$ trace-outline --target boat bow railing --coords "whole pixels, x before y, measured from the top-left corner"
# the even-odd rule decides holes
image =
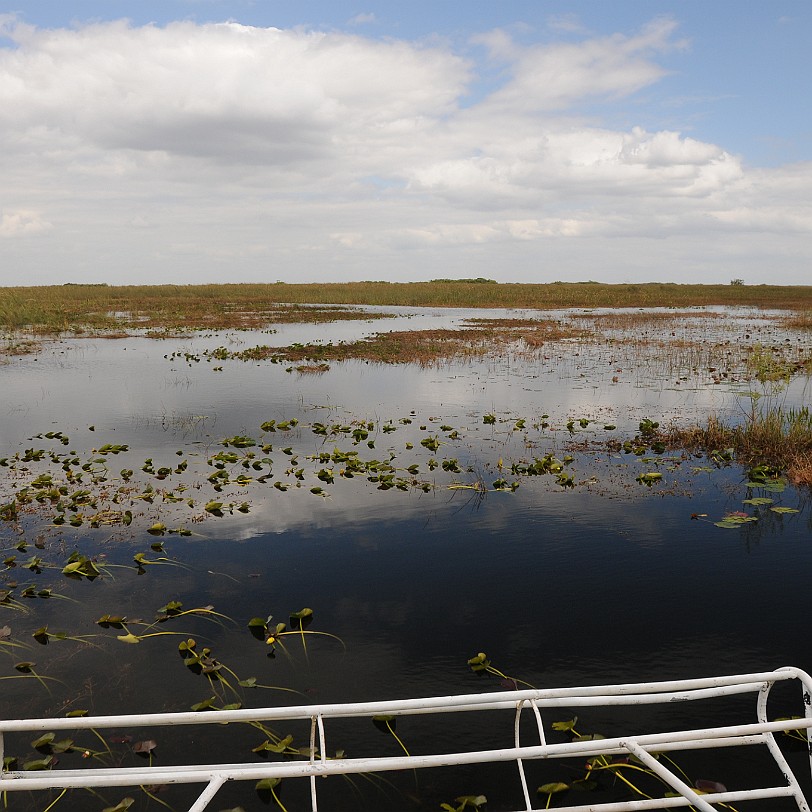
[[[515,762],[524,802],[522,812],[537,811],[528,783],[525,764],[536,760],[626,755],[640,761],[671,789],[661,797],[589,804],[568,809],[610,812],[692,807],[703,812],[712,812],[721,804],[791,797],[802,812],[810,812],[801,787],[776,741],[776,734],[796,730],[806,731],[808,750],[812,725],[812,678],[797,668],[784,668],[773,671],[702,679],[561,688],[521,690],[404,700],[247,709],[67,718],[0,720],[0,760],[6,734],[64,730],[217,725],[252,722],[267,723],[304,719],[310,726],[309,746],[300,759],[255,763],[203,763],[175,766],[108,766],[38,771],[4,770],[0,776],[0,792],[61,788],[96,788],[172,784],[201,784],[205,785],[188,812],[204,812],[225,782],[291,778],[309,780],[311,809],[318,812],[318,777],[504,762]],[[514,714],[512,739],[501,748],[382,757],[328,758],[328,725],[337,719],[473,713],[482,711]],[[553,708],[632,706],[687,702],[748,693],[756,694],[755,720],[740,724],[656,733],[642,731],[620,737],[548,744],[543,716]],[[783,784],[748,789],[700,793],[654,756],[658,753],[764,745],[785,779]],[[804,717],[770,721],[767,717],[767,700],[774,684],[791,680],[800,682]],[[521,743],[521,721],[532,716],[535,741]]]

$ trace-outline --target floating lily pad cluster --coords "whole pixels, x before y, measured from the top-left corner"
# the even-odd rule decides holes
[[[249,512],[255,497],[267,498],[269,493],[305,489],[318,496],[329,496],[336,482],[354,480],[380,491],[402,491],[470,488],[481,491],[515,491],[524,478],[550,474],[561,487],[574,488],[573,455],[527,454],[549,434],[550,424],[547,414],[535,421],[486,415],[481,420],[496,433],[490,438],[501,452],[513,450],[514,458],[507,462],[482,459],[483,446],[475,449],[465,441],[471,429],[456,427],[433,417],[420,422],[415,412],[404,417],[381,420],[348,419],[344,422],[302,422],[297,418],[263,421],[257,434],[222,437],[208,454],[190,446],[177,450],[171,462],[152,456],[134,460],[137,452],[126,444],[102,443],[85,452],[76,451],[70,438],[58,430],[33,437],[59,446],[32,446],[0,460],[0,519],[28,530],[128,527],[135,521],[153,535],[191,535],[193,525],[209,518]],[[386,445],[382,454],[374,455],[377,444]],[[490,482],[484,479],[488,470],[496,474]],[[580,419],[581,428],[592,421]],[[396,441],[399,430],[406,436]]]

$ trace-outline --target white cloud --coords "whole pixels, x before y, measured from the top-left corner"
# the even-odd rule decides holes
[[[580,34],[586,34],[587,30],[582,23],[577,14],[571,13],[552,14],[547,21],[547,27],[553,31]]]
[[[373,13],[359,13],[353,17],[349,20],[349,24],[355,26],[360,25],[364,25],[372,23],[376,21],[376,15]]]
[[[554,278],[686,278],[686,268],[696,267],[703,282],[715,266],[722,281],[747,275],[740,262],[756,264],[781,234],[789,279],[804,279],[810,256],[810,165],[756,171],[720,145],[671,130],[611,129],[595,117],[594,102],[609,103],[655,84],[666,74],[659,56],[683,47],[673,21],[659,18],[637,33],[558,44],[519,45],[503,30],[479,37],[503,72],[501,82],[473,103],[463,104],[482,67],[454,52],[450,45],[371,39],[345,33],[255,28],[231,23],[133,27],[124,21],[53,30],[38,30],[7,17],[0,25],[14,47],[0,48],[0,159],[4,208],[0,237],[48,234],[48,240],[4,240],[3,283],[32,281],[28,268],[48,269],[39,281],[64,281],[94,269],[109,282],[136,272],[145,281],[230,279],[429,278],[460,273],[510,279],[538,279],[539,255],[555,265]]]
[[[586,98],[613,98],[628,95],[662,78],[667,72],[652,58],[657,54],[685,46],[684,42],[671,39],[677,27],[673,20],[661,18],[646,26],[638,35],[630,37],[619,35],[597,38],[578,43],[545,44],[532,46],[520,46],[501,30],[479,37],[478,41],[488,46],[493,58],[511,62],[512,81],[491,96],[489,104],[511,107],[518,105],[525,110],[563,110]]]
[[[376,130],[426,115],[439,116],[452,110],[469,76],[464,61],[448,52],[396,42],[382,43],[342,34],[252,28],[234,23],[199,25],[187,22],[135,28],[124,21],[86,26],[78,30],[39,31],[23,25],[6,27],[18,49],[0,51],[0,126],[9,135],[27,132],[69,145],[90,144],[102,149],[128,149],[250,163],[291,164],[334,154],[337,139],[360,127]]]
[[[45,232],[52,228],[52,224],[42,218],[37,212],[20,210],[12,212],[3,211],[0,217],[0,238],[28,237]]]

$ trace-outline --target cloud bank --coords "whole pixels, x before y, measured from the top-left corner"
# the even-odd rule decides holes
[[[745,281],[806,283],[810,254],[810,164],[757,170],[719,146],[670,130],[610,127],[601,113],[653,91],[666,76],[658,58],[687,48],[672,20],[657,19],[633,34],[526,45],[500,30],[482,34],[461,54],[446,43],[371,39],[362,34],[184,22],[136,28],[124,20],[55,30],[35,29],[6,14],[0,21],[0,248],[2,285],[104,280],[113,283],[371,279],[410,280],[452,276],[486,276],[507,281],[600,280]]]

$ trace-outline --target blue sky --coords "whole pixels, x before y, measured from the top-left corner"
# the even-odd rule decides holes
[[[443,276],[487,276],[507,281],[726,281],[808,283],[812,244],[812,119],[808,97],[812,4],[805,0],[642,0],[546,2],[312,2],[220,0],[28,2],[0,5],[0,284],[47,284],[67,281],[205,282],[222,280],[422,279]]]

